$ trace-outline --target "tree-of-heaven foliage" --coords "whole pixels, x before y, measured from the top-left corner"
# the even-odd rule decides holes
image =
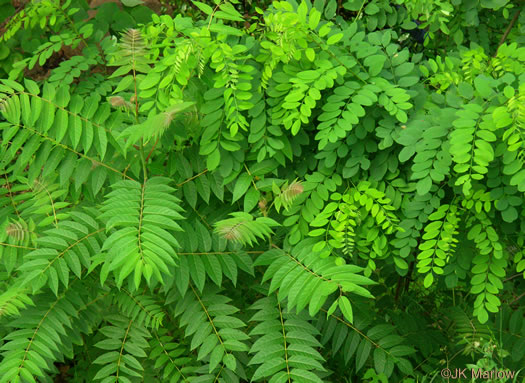
[[[511,382],[525,382],[525,16],[522,0],[322,0],[252,1],[226,0],[178,1],[0,0],[0,355],[0,382],[134,382],[407,383],[440,381],[442,370],[507,371]]]

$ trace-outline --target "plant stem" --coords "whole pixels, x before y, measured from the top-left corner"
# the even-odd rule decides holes
[[[517,10],[513,17],[511,21],[500,40],[498,44],[498,46],[495,53],[493,57],[495,57],[496,56],[500,46],[502,45],[509,34],[512,28],[516,22],[520,14],[521,10],[521,8]]]
[[[144,151],[144,146],[143,139],[141,145],[140,150],[141,151],[139,151],[142,164],[143,171],[144,177],[144,182],[148,181],[147,180],[147,173],[145,156]]]

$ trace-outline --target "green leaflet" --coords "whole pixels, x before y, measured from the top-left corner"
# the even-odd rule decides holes
[[[487,219],[485,214],[481,213],[478,217],[479,222],[472,226],[468,234],[470,238],[474,239],[479,253],[472,260],[474,267],[471,269],[474,275],[471,281],[472,287],[470,291],[474,294],[478,294],[478,299],[475,300],[473,315],[475,315],[481,323],[487,323],[489,312],[493,313],[498,311],[501,302],[497,295],[499,291],[503,286],[501,281],[505,274],[505,269],[507,265],[507,260],[502,250],[498,235]]]
[[[265,377],[278,376],[289,379],[303,377],[308,377],[309,381],[322,382],[314,371],[325,371],[320,363],[324,358],[314,349],[321,344],[314,338],[319,332],[301,316],[296,315],[284,310],[275,298],[268,297],[259,300],[251,306],[251,310],[257,310],[250,320],[258,323],[250,332],[250,336],[259,336],[250,349],[250,354],[255,354],[252,358],[250,363],[259,365],[254,374],[254,379],[258,380]],[[296,330],[300,328],[301,332]]]
[[[267,251],[258,258],[254,265],[269,265],[262,281],[271,280],[270,291],[278,290],[280,300],[288,297],[288,309],[290,310],[297,306],[298,313],[307,306],[311,316],[316,314],[330,295],[339,289],[343,292],[349,292],[372,299],[372,294],[364,286],[371,285],[375,283],[370,279],[358,274],[363,268],[351,265],[336,265],[335,257],[329,257],[321,258],[319,252],[315,251],[316,240],[308,239],[296,245],[290,254],[276,249]]]
[[[92,363],[103,365],[94,377],[95,380],[108,380],[109,377],[116,380],[120,376],[136,376],[138,371],[144,370],[137,358],[141,358],[147,355],[144,349],[149,348],[147,340],[152,335],[145,328],[122,316],[119,315],[108,318],[108,321],[111,325],[102,328],[101,332],[105,334],[107,338],[94,345],[105,351]]]
[[[199,352],[197,359],[201,360],[209,355],[210,359],[209,369],[210,373],[221,363],[232,370],[235,370],[236,361],[233,351],[245,351],[249,350],[244,341],[249,338],[241,329],[245,326],[244,322],[232,315],[239,309],[229,304],[230,299],[223,295],[218,295],[216,289],[209,289],[200,294],[192,288],[179,301],[175,309],[175,316],[180,316],[181,327],[186,327],[185,336],[192,336],[191,350],[198,348]]]
[[[253,220],[253,216],[247,213],[239,212],[231,214],[233,218],[226,219],[215,223],[215,232],[227,240],[251,245],[252,243],[257,242],[257,238],[264,238],[272,233],[271,227],[278,226],[279,224],[271,218],[263,217],[259,217]]]
[[[24,352],[20,353],[18,350],[11,348],[3,353],[4,358],[0,369],[3,382],[22,377],[35,376],[44,376],[49,370],[48,364],[54,352],[62,356],[67,351],[67,339],[79,340],[88,332],[79,325],[90,321],[89,316],[75,310],[75,306],[87,303],[97,297],[89,292],[88,284],[94,281],[88,280],[87,284],[76,280],[64,292],[57,297],[50,295],[40,300],[39,307],[30,307],[24,311],[29,316],[24,319],[18,318],[11,322],[18,329],[12,332],[7,344],[23,346]]]
[[[40,289],[44,285],[48,285],[58,297],[59,281],[67,289],[70,280],[69,275],[70,271],[80,279],[82,274],[82,268],[89,268],[91,262],[88,249],[98,249],[104,239],[103,230],[90,216],[82,212],[75,212],[71,221],[64,220],[54,229],[48,229],[43,237],[39,238],[39,248],[25,255],[25,263],[19,268],[22,273],[22,280],[34,290]]]
[[[417,266],[420,273],[426,274],[424,282],[425,287],[429,287],[434,282],[434,274],[441,275],[449,257],[456,245],[457,240],[454,236],[458,234],[457,230],[459,222],[457,215],[457,207],[454,205],[441,205],[438,210],[433,213],[429,216],[430,223],[424,229],[425,233],[422,237],[422,241],[419,246],[420,253],[417,257],[418,261]]]
[[[106,231],[117,228],[105,241],[102,250],[107,250],[107,260],[104,265],[105,273],[113,271],[119,280],[116,284],[120,285],[131,273],[137,290],[143,277],[150,283],[152,275],[162,282],[163,278],[161,273],[170,274],[168,265],[175,266],[177,257],[175,249],[179,244],[170,232],[180,230],[180,226],[173,221],[182,218],[180,214],[179,199],[172,194],[174,190],[166,184],[167,179],[160,177],[155,177],[150,179],[143,185],[133,181],[122,181],[114,185],[112,193],[107,194],[101,218],[106,221]],[[102,274],[101,281],[103,283],[108,274]]]

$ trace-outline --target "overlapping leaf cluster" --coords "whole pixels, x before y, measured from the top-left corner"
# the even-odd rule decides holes
[[[469,364],[482,353],[481,342],[494,341],[505,367],[517,370],[525,360],[523,312],[515,307],[522,302],[525,271],[524,197],[525,187],[525,49],[518,33],[524,24],[515,2],[397,1],[275,1],[249,18],[238,1],[192,2],[203,17],[159,15],[134,2],[124,2],[123,10],[106,3],[89,16],[83,4],[50,0],[30,3],[7,21],[1,40],[18,43],[40,33],[46,39],[24,44],[19,62],[6,64],[0,90],[0,383],[50,381],[62,372],[70,381],[135,382],[322,382],[371,381],[414,382],[436,374],[444,359]],[[51,65],[59,51],[63,60],[38,80],[29,71]],[[496,18],[510,25],[502,40],[502,29]]]

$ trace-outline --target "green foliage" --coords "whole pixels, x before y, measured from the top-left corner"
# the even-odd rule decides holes
[[[323,382],[312,370],[319,371],[326,371],[322,364],[324,360],[317,350],[321,345],[316,338],[319,334],[318,330],[305,318],[283,310],[280,304],[276,302],[275,297],[265,297],[251,305],[251,310],[259,310],[250,320],[258,323],[250,332],[249,336],[257,336],[249,352],[255,354],[249,363],[259,365],[253,376],[252,380],[259,380],[265,377],[275,381],[289,381],[293,380],[317,382]]]
[[[425,228],[422,238],[423,242],[419,245],[420,252],[418,256],[418,270],[420,273],[427,274],[424,280],[425,287],[429,287],[433,282],[434,278],[434,274],[443,274],[443,269],[452,252],[454,251],[455,245],[458,241],[454,237],[458,233],[457,231],[459,220],[457,216],[457,206],[445,204],[440,206],[438,210],[432,213],[428,218],[430,222]]]
[[[296,307],[298,313],[308,306],[308,310],[311,316],[317,314],[325,302],[329,295],[337,291],[341,294],[347,292],[366,297],[373,298],[371,294],[363,286],[375,283],[370,279],[358,274],[363,268],[352,265],[337,265],[333,257],[322,256],[314,247],[314,240],[305,240],[294,246],[291,254],[275,249],[270,250],[262,254],[256,261],[254,265],[269,265],[261,281],[272,280],[268,291],[271,293],[278,290],[279,301],[287,297],[288,311]],[[351,306],[346,297],[342,297],[346,303],[348,318],[351,322]]]
[[[272,233],[270,226],[277,226],[277,222],[267,217],[259,217],[255,219],[249,214],[242,212],[231,213],[233,218],[223,220],[216,223],[215,231],[222,237],[227,240],[241,243],[245,245],[251,245],[258,242],[256,237],[264,238]]]
[[[250,338],[243,331],[246,325],[241,319],[233,315],[240,310],[230,304],[231,299],[223,295],[218,294],[212,290],[206,291],[201,295],[190,285],[191,289],[183,299],[179,299],[174,314],[175,318],[180,316],[180,327],[185,328],[184,337],[191,337],[190,349],[198,351],[197,360],[207,359],[208,367],[208,372],[212,373],[221,364],[221,369],[226,368],[234,372],[237,367],[237,359],[233,352],[249,351],[244,341]]]
[[[138,325],[131,319],[117,315],[106,319],[109,325],[99,328],[101,334],[105,335],[105,339],[95,344],[95,347],[105,351],[92,363],[98,365],[103,365],[95,376],[93,380],[114,381],[130,381],[129,377],[140,377],[143,367],[137,358],[143,358],[147,356],[145,351],[149,347],[147,339],[152,335],[142,326]]]
[[[99,218],[105,222],[106,232],[114,228],[117,229],[105,240],[101,251],[107,250],[104,259],[104,265],[101,270],[101,284],[105,282],[109,272],[114,271],[119,288],[125,279],[133,273],[134,288],[138,290],[143,276],[149,285],[155,284],[151,279],[153,275],[158,282],[163,283],[161,272],[170,275],[168,265],[173,267],[177,256],[174,248],[180,245],[169,231],[183,230],[174,220],[183,218],[179,213],[182,209],[178,205],[179,199],[172,195],[174,189],[168,186],[169,180],[162,177],[155,177],[147,180],[141,185],[134,181],[126,180],[113,184],[113,191],[107,194]]]
[[[162,2],[160,10],[140,1],[109,2],[92,9],[84,0],[32,0],[16,9],[0,0],[0,305],[0,383],[67,380],[73,382],[401,382],[432,381],[444,366],[518,370],[525,364],[524,288],[525,284],[525,77],[524,18],[519,1],[387,0],[222,1]]]

